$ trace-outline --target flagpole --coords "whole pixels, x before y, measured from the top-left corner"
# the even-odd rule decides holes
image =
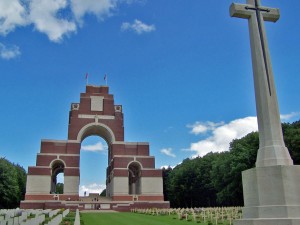
[[[105,74],[104,77],[105,83],[106,81],[106,87],[107,85],[107,74]]]

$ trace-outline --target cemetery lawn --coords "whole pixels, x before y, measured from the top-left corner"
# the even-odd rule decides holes
[[[161,215],[157,216],[141,214],[135,213],[126,212],[122,213],[80,213],[80,218],[84,223],[84,225],[183,225],[187,224],[192,225],[190,224],[204,225],[204,223],[198,223],[191,221],[181,220],[177,219],[177,215]],[[225,225],[226,223],[222,223]]]
[[[80,219],[84,221],[84,225],[169,225],[190,224],[188,221],[181,221],[177,219],[177,215],[173,215],[169,216],[166,215],[162,216],[157,216],[126,212],[122,212],[124,213],[81,213],[80,215]]]

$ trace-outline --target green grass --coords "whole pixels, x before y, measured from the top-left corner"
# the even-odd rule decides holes
[[[165,215],[156,216],[134,213],[81,213],[80,216],[83,221],[84,221],[84,225],[187,225],[187,224],[191,225],[195,224],[196,225],[204,225],[204,223],[197,223],[193,221],[179,220],[177,219],[177,215],[169,215],[171,216]],[[209,223],[205,223],[206,225]]]
[[[63,219],[61,223],[59,223],[63,225],[66,224],[74,224],[75,218],[75,214],[77,213],[73,212],[69,212],[69,214],[65,217]]]

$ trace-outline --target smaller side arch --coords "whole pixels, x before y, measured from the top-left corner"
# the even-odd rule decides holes
[[[55,159],[51,161],[49,165],[50,168],[52,168],[55,163],[62,163],[64,165],[64,169],[66,166],[66,162],[65,164],[64,160],[60,159]]]
[[[115,136],[112,130],[106,125],[98,122],[93,122],[95,123],[90,123],[81,128],[82,129],[78,132],[77,139],[78,142],[82,142],[86,137],[93,135],[97,135],[103,138],[107,143],[111,144],[115,142]]]
[[[51,182],[50,193],[57,193],[57,178],[58,174],[63,173],[64,175],[64,171],[66,167],[66,163],[63,160],[59,159],[55,159],[50,162],[51,173]],[[58,192],[62,194],[63,193],[63,186],[59,188],[62,188],[62,189]]]
[[[137,195],[141,194],[141,172],[142,168],[140,163],[136,161],[133,161],[129,163],[127,167],[128,171],[128,187],[129,193],[127,194],[133,195]]]
[[[143,169],[143,168],[142,164],[138,161],[133,160],[135,161],[130,161],[127,166],[127,169],[129,169],[130,164],[138,164],[141,170]]]

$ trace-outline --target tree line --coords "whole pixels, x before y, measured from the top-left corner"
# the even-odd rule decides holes
[[[241,175],[242,171],[255,167],[257,152],[259,145],[259,141],[258,132],[253,132],[240,139],[233,140],[230,144],[229,151],[220,153],[209,153],[205,156],[192,159],[187,158],[179,165],[172,169],[171,167],[163,169],[164,191],[165,200],[170,201],[171,207],[203,207],[226,206],[243,206],[242,176]],[[283,133],[286,146],[288,148],[295,165],[300,165],[300,120],[291,124],[286,122],[282,124]]]
[[[12,163],[6,159],[4,158],[0,158],[0,209],[7,208],[15,208],[19,206],[20,205],[20,201],[24,199],[25,194],[26,190],[26,172],[24,168],[17,164]]]

